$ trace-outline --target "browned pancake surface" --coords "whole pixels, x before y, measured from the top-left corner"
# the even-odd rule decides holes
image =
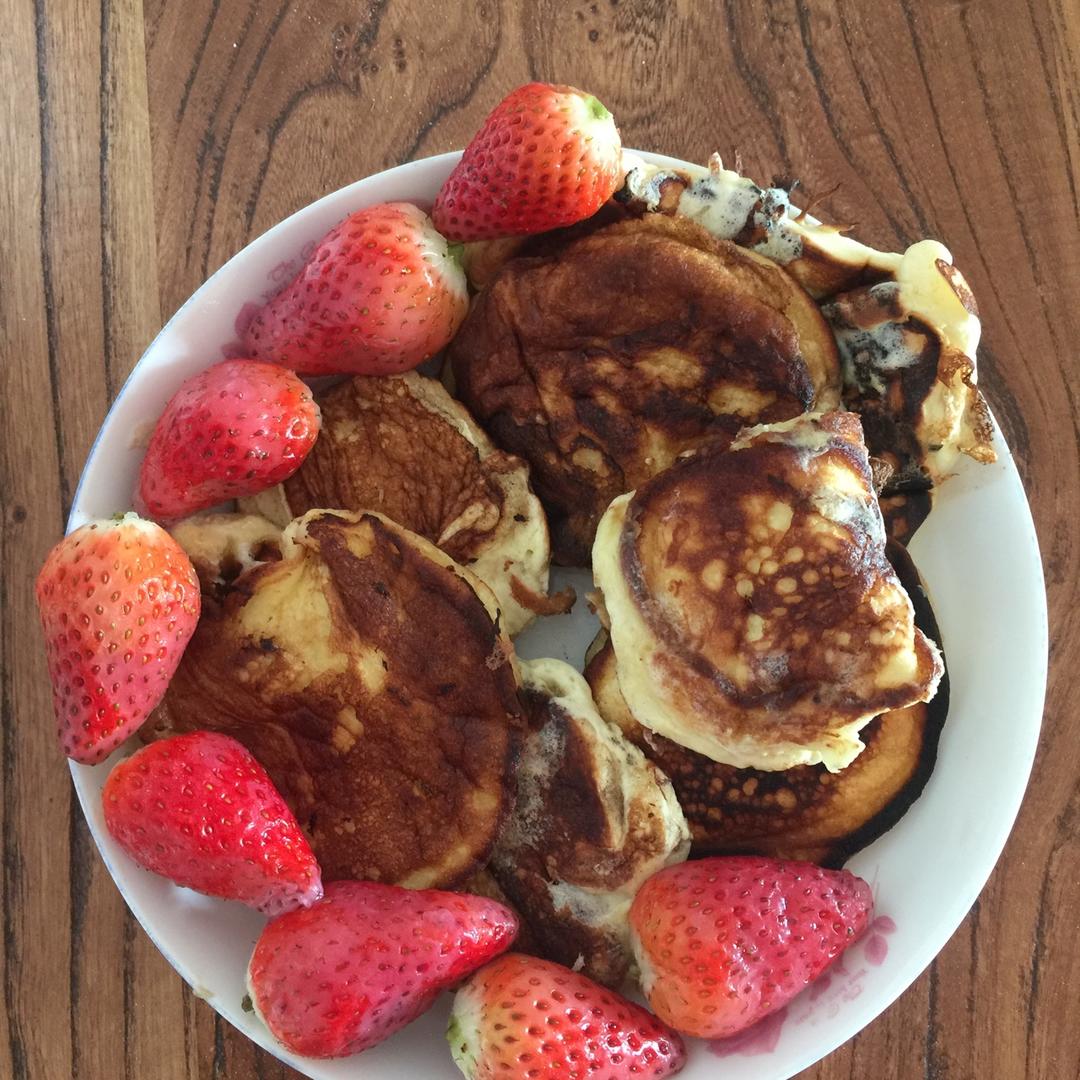
[[[551,546],[542,507],[530,487],[526,462],[496,448],[462,405],[451,397],[441,382],[410,371],[402,375],[351,378],[319,396],[323,431],[302,466],[282,484],[241,503],[284,526],[295,517],[315,508],[366,509],[382,513],[429,540],[485,582],[495,594],[507,633],[516,634],[537,614],[566,610],[567,598],[546,596]]]
[[[882,714],[862,729],[865,749],[845,770],[831,774],[822,764],[772,772],[723,765],[645,729],[633,719],[619,690],[614,653],[603,632],[594,645],[585,673],[601,716],[615,725],[670,777],[693,835],[691,857],[740,853],[752,853],[838,866],[893,826],[920,795],[935,765],[939,735],[948,712],[949,690],[946,675],[933,701]],[[889,558],[914,604],[917,624],[929,635],[940,637],[936,620],[911,559],[895,542],[889,545]]]
[[[504,495],[492,474],[519,464],[500,452],[493,461],[482,462],[478,450],[450,423],[422,403],[401,378],[358,377],[343,382],[319,398],[324,430],[301,467],[283,485],[291,517],[316,508],[374,509],[441,547],[457,561],[468,565],[501,517]],[[461,519],[467,511],[471,523],[444,537],[447,526]]]
[[[691,858],[722,854],[751,853],[838,866],[893,825],[919,795],[933,767],[941,718],[939,703],[921,704],[883,714],[862,729],[865,748],[852,764],[835,775],[819,764],[772,772],[723,765],[645,729],[632,718],[619,691],[613,653],[609,644],[595,656],[586,673],[602,715],[619,728],[669,775],[693,835]]]
[[[641,752],[598,717],[582,676],[561,662],[548,660],[521,664],[531,729],[523,744],[518,772],[518,801],[497,844],[489,870],[521,916],[538,951],[547,958],[581,970],[599,982],[617,987],[624,981],[630,964],[627,912],[635,891],[650,874],[684,857],[689,834],[667,778]]]
[[[316,512],[285,532],[295,546],[282,561],[261,566],[242,576],[222,604],[209,603],[152,726],[157,735],[206,729],[228,733],[246,745],[267,769],[309,835],[326,879],[364,878],[424,887],[446,887],[460,882],[486,860],[510,802],[517,729],[524,728],[510,648],[475,589],[448,560],[418,538],[374,514],[340,515]]]
[[[617,542],[618,578],[607,553],[597,574],[611,615],[614,644],[629,705],[642,723],[722,761],[741,766],[776,768],[821,760],[841,763],[852,755],[848,724],[864,725],[876,713],[931,697],[941,670],[935,650],[914,626],[912,608],[885,555],[885,537],[856,416],[834,413],[747,433],[729,450],[711,443],[640,488],[626,506]],[[651,719],[658,707],[640,703],[654,689],[667,702],[663,721]],[[618,517],[612,517],[611,537],[603,525],[597,547],[614,545]],[[651,636],[650,653],[642,653],[641,634]],[[642,689],[626,690],[629,674]],[[799,747],[822,756],[795,756]]]
[[[458,394],[501,446],[529,460],[537,492],[549,511],[557,560],[586,565],[596,522],[610,500],[668,466],[679,452],[714,436],[728,441],[743,424],[789,418],[813,406],[819,388],[831,393],[838,376],[833,338],[811,302],[777,266],[711,236],[690,221],[655,216],[611,224],[544,254],[510,260],[478,297],[449,351]]]

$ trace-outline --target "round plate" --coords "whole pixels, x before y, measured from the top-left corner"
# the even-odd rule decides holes
[[[966,460],[939,493],[934,510],[911,544],[911,552],[929,588],[948,660],[952,694],[937,765],[924,793],[899,824],[852,860],[849,867],[873,884],[879,915],[870,933],[843,957],[841,963],[777,1015],[724,1045],[694,1042],[684,1076],[689,1080],[783,1080],[802,1070],[854,1035],[893,1002],[931,961],[962,921],[993,868],[1017,813],[1035,752],[1043,704],[1047,658],[1046,604],[1038,546],[1025,496],[1009,450],[998,432],[994,443],[1000,459],[988,467]],[[352,184],[304,208],[251,243],[210,278],[166,325],[133,370],[100,430],[77,491],[68,528],[129,508],[147,432],[181,381],[231,351],[237,316],[247,303],[260,303],[293,275],[319,239],[344,216],[367,205],[404,199],[428,207],[460,155],[454,153],[409,163]],[[99,792],[110,769],[71,764],[73,779],[92,834],[120,891],[150,937],[183,978],[225,1018],[266,1049],[316,1080],[394,1080],[405,1075],[449,1080],[458,1075],[443,1038],[449,996],[408,1029],[358,1058],[318,1063],[284,1053],[255,1018],[242,1010],[246,962],[264,920],[244,906],[205,898],[140,869],[119,850],[104,829]],[[582,602],[573,614],[541,621],[518,640],[525,657],[555,655],[580,665],[595,624]],[[592,582],[581,571],[568,574],[582,596]],[[662,164],[684,164],[654,155],[641,155]]]

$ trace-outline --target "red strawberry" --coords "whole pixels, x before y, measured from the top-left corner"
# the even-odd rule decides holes
[[[168,522],[230,499],[258,493],[290,477],[303,462],[319,433],[320,413],[308,386],[293,373],[275,365],[241,359],[223,361],[186,380],[167,404],[154,429],[140,472],[139,495],[150,515]]]
[[[681,1070],[686,1060],[682,1039],[643,1008],[587,978],[559,964],[516,953],[508,953],[477,972],[456,994],[447,1034],[455,1062],[469,1080],[494,1080],[505,1077],[528,1077],[543,1080],[619,1080],[623,1078],[667,1077]]]
[[[340,881],[327,884],[324,898],[310,908],[282,916],[267,925],[256,944],[247,976],[253,1004],[272,1034],[292,1052],[318,1058],[346,1056],[371,1047],[412,1021],[431,1006],[438,994],[508,947],[517,933],[517,920],[509,909],[483,897],[430,890],[418,891],[372,882]]]
[[[102,794],[106,827],[119,844],[141,866],[182,885],[210,895],[243,902],[270,916],[315,903],[322,895],[320,868],[295,818],[262,766],[240,742],[221,734],[199,731],[150,744],[112,768]]]
[[[868,883],[846,871],[825,870],[812,864],[749,856],[707,858],[674,866],[655,874],[638,891],[630,911],[632,940],[645,994],[659,1016],[683,1033],[703,1037],[726,1037],[740,1031],[787,1003],[827,968],[866,928],[874,905]]]
[[[610,113],[596,98],[570,86],[532,83],[513,91],[489,115],[438,194],[432,214],[437,229],[453,241],[472,241],[539,232],[573,224],[592,215],[610,198],[623,178],[620,136]]]
[[[101,761],[140,726],[162,697],[196,625],[200,611],[200,587],[192,564],[180,546],[159,526],[130,513],[121,519],[94,521],[73,531],[51,550],[36,580],[36,595],[46,646],[59,737],[66,755],[89,765]]]
[[[422,211],[409,203],[388,203],[355,212],[327,234],[296,278],[255,314],[243,334],[244,345],[255,356],[307,374],[355,373],[386,374],[410,370],[447,345],[464,318],[468,304],[465,275],[458,258]]]

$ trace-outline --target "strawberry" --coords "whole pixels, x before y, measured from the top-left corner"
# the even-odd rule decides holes
[[[102,794],[105,823],[111,835],[140,866],[207,895],[240,901],[270,916],[314,903],[322,896],[320,868],[299,825],[267,774],[251,753],[236,740],[218,733],[199,731],[149,744],[112,768]]]
[[[508,947],[519,928],[513,912],[497,902],[476,896],[432,890],[418,891],[368,881],[339,881],[328,884],[322,900],[306,910],[289,913],[267,924],[257,943],[247,971],[251,1002],[275,1038],[292,1052],[318,1058],[346,1056],[374,1046],[430,1008],[438,994]]]
[[[824,971],[866,929],[872,910],[872,893],[866,882],[848,872],[823,869],[812,864],[749,856],[707,858],[667,868],[646,881],[634,899],[630,913],[633,949],[640,968],[642,988],[659,1017],[686,1034],[714,1038],[733,1035],[784,1005]]]
[[[388,203],[355,212],[327,234],[295,279],[254,314],[243,333],[244,346],[255,356],[307,374],[388,374],[410,370],[447,345],[463,320],[468,304],[466,281],[457,251],[452,251],[424,213],[409,203]]]
[[[319,433],[320,412],[307,385],[293,373],[275,365],[237,359],[220,362],[186,380],[166,406],[155,427],[139,475],[139,497],[150,515],[167,522],[237,497],[256,494],[290,477],[302,464]]]
[[[432,213],[436,228],[453,241],[472,241],[539,232],[573,224],[593,215],[612,195],[623,178],[621,143],[612,115],[597,98],[569,86],[533,82],[512,92],[492,111],[439,192]]]
[[[100,762],[140,726],[162,697],[196,625],[200,611],[200,588],[193,566],[181,547],[159,526],[130,513],[119,519],[93,521],[68,534],[50,551],[36,581],[36,597],[44,635],[59,736],[66,755],[88,765]]]
[[[686,1060],[682,1039],[643,1008],[563,965],[511,952],[480,970],[456,994],[447,1034],[455,1062],[469,1080],[494,1080],[505,1077],[525,1077],[547,1080],[619,1080],[623,1078],[667,1077],[681,1070]]]

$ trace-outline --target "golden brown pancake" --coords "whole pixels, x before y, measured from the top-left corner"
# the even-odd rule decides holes
[[[638,887],[653,873],[686,857],[690,834],[668,778],[596,711],[587,685],[580,674],[562,661],[546,659],[521,663],[522,680],[532,728],[523,745],[519,767],[517,802],[494,851],[489,871],[522,918],[539,953],[613,987],[623,984],[630,964],[627,912]]]
[[[453,887],[485,863],[511,802],[518,732],[524,728],[512,644],[494,625],[495,601],[485,586],[428,542],[378,514],[313,511],[283,531],[282,560],[257,566],[239,577],[220,603],[210,599],[163,702],[149,726],[154,736],[204,729],[230,734],[249,748],[268,771],[309,836],[326,880],[364,878],[416,887]]]
[[[833,772],[849,765],[862,748],[857,732],[875,715],[932,698],[943,670],[937,648],[914,625],[912,604],[885,556],[885,535],[857,416],[832,412],[746,430],[728,449],[710,443],[633,492],[614,501],[599,524],[592,566],[618,663],[619,686],[634,717],[646,727],[717,761],[743,768],[775,770],[822,762]]]
[[[992,423],[986,403],[976,387],[976,353],[981,329],[974,297],[947,249],[932,239],[913,244],[903,254],[877,251],[845,235],[846,229],[822,224],[801,213],[794,216],[784,187],[761,188],[748,178],[724,168],[715,154],[707,167],[668,168],[640,162],[630,169],[618,199],[630,213],[674,215],[697,222],[715,236],[728,239],[775,260],[817,300],[832,300],[822,308],[835,333],[843,360],[846,407],[862,413],[870,452],[892,461],[894,472],[889,492],[916,489],[940,482],[952,472],[961,453],[983,463],[995,460]]]
[[[653,215],[609,224],[540,254],[509,260],[476,299],[467,318],[448,351],[457,393],[499,446],[528,460],[534,486],[549,513],[556,561],[585,566],[598,517],[612,499],[670,465],[679,453],[713,437],[729,441],[744,424],[790,418],[810,408],[832,408],[838,403],[839,379],[835,343],[815,304],[788,276],[768,260],[716,239],[690,221]]]
[[[496,595],[507,632],[514,636],[538,614],[551,611],[547,592],[550,545],[544,511],[529,486],[528,466],[521,460],[496,449],[461,404],[452,399],[440,383],[412,371],[403,375],[353,378],[320,395],[322,432],[300,469],[281,485],[241,502],[282,526],[312,508],[368,509],[382,513],[435,544],[486,583]],[[556,602],[556,611],[567,607]]]
[[[875,717],[860,733],[866,749],[840,773],[831,773],[821,764],[774,772],[737,768],[716,762],[645,729],[633,719],[619,690],[615,656],[602,630],[585,671],[600,714],[636,745],[670,777],[693,835],[691,858],[722,854],[751,853],[838,866],[893,826],[919,796],[932,771],[936,758],[938,739],[949,706],[947,676],[930,704],[921,703]],[[893,544],[889,556],[915,605],[917,624],[927,633],[937,636],[937,625],[909,558]]]

